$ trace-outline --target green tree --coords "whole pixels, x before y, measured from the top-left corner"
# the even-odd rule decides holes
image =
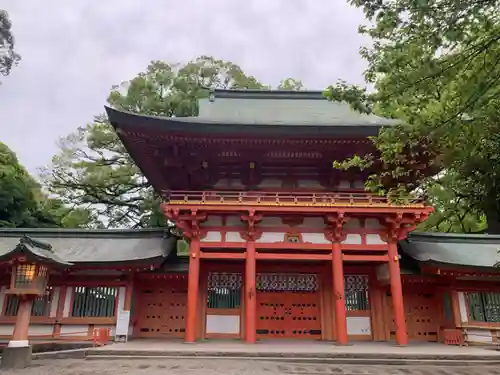
[[[380,155],[340,162],[339,168],[368,167],[375,163],[384,167],[383,172],[371,178],[368,188],[385,193],[405,190],[410,192],[417,188],[429,195],[453,192],[448,203],[438,199],[445,206],[439,207],[435,215],[437,223],[442,212],[450,212],[450,205],[460,202],[450,220],[465,214],[477,218],[477,226],[481,226],[481,213],[486,215],[489,232],[500,233],[500,83],[500,0],[469,1],[455,0],[350,0],[351,4],[363,9],[372,26],[362,26],[359,31],[371,37],[373,46],[360,50],[369,65],[365,75],[367,82],[373,84],[375,91],[369,93],[366,89],[340,82],[328,88],[326,95],[332,100],[348,101],[354,109],[400,120],[401,125],[382,130],[374,143]],[[429,171],[443,171],[445,179],[429,176]],[[455,222],[453,230],[465,230],[460,223]]]
[[[14,51],[15,44],[14,37],[11,30],[12,24],[9,18],[8,13],[4,10],[0,9],[0,74],[5,76],[9,74],[12,67],[18,63],[20,59],[20,55]]]
[[[278,90],[291,91],[299,91],[304,89],[304,85],[303,85],[302,81],[292,78],[287,78],[283,80],[282,80],[278,86],[277,88]]]
[[[78,128],[76,132],[60,140],[59,145],[60,151],[53,159],[51,165],[42,170],[42,178],[48,190],[66,204],[73,204],[79,207],[92,210],[98,220],[93,225],[109,227],[163,227],[166,223],[164,216],[160,211],[160,200],[128,154],[104,115],[98,115],[91,124]],[[198,99],[208,94],[207,88],[266,88],[253,77],[247,76],[237,64],[206,56],[202,56],[184,65],[153,61],[144,72],[132,79],[114,87],[108,98],[108,104],[116,108],[143,114],[163,116],[193,116],[198,114]]]
[[[15,154],[4,144],[0,142],[0,227],[78,227],[86,224],[90,219],[90,213],[82,210],[74,210],[63,205],[60,201],[46,197],[41,190],[40,186],[28,173],[20,164]]]

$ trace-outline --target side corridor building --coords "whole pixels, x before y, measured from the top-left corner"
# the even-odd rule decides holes
[[[384,166],[376,165],[369,170],[341,171],[333,167],[334,160],[375,152],[369,137],[377,134],[381,127],[395,125],[391,120],[353,113],[346,105],[326,101],[319,92],[216,90],[200,102],[200,116],[181,118],[150,117],[107,108],[109,120],[137,165],[164,199],[163,211],[177,226],[189,243],[188,252],[178,251],[178,238],[162,230],[99,230],[0,229],[0,337],[13,342],[24,341],[22,325],[29,319],[28,337],[85,337],[96,328],[109,327],[112,331],[126,319],[130,338],[183,338],[186,342],[214,338],[230,338],[252,343],[270,338],[322,340],[345,344],[361,340],[390,341],[403,345],[413,341],[438,341],[450,344],[467,342],[496,343],[500,322],[500,254],[500,236],[411,233],[433,210],[418,199],[395,202],[364,191],[364,180]],[[14,282],[13,273],[23,268],[27,278],[35,264],[43,264],[48,274],[47,293],[31,298],[9,292]],[[29,311],[20,319],[20,311]]]

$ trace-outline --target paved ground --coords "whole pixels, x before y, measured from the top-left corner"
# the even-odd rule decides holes
[[[215,360],[191,359],[182,359],[176,360],[164,359],[154,360],[116,360],[108,361],[94,360],[90,361],[80,360],[38,360],[34,362],[32,367],[23,370],[1,371],[2,375],[124,375],[131,374],[163,375],[167,374],[204,375],[216,374],[221,375],[355,375],[500,375],[500,370],[499,366],[456,367],[402,366],[370,366],[315,364],[283,363],[251,360],[239,361],[220,359]]]

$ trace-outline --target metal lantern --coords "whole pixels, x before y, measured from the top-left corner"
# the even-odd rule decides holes
[[[12,269],[10,290],[7,293],[13,294],[36,295],[42,295],[46,293],[48,277],[48,270],[46,266],[42,264],[24,262],[20,261],[15,263]]]

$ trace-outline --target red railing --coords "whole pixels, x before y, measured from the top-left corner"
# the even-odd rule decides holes
[[[425,207],[423,200],[415,198],[410,198],[391,200],[384,196],[368,193],[351,193],[345,192],[327,193],[319,192],[313,193],[307,192],[288,192],[232,191],[172,191],[164,193],[167,199],[167,204],[172,205],[245,205],[268,206],[302,206],[335,207],[357,206],[372,207]]]

